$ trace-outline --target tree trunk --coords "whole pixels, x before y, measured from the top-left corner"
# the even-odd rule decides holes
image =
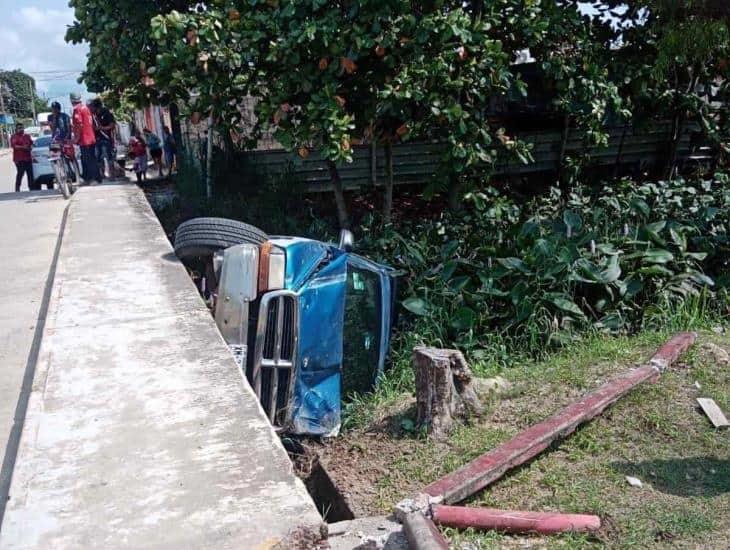
[[[333,161],[327,159],[327,164],[330,174],[331,182],[335,199],[337,211],[338,221],[341,229],[350,229],[350,221],[342,183],[337,166]]]
[[[179,150],[183,145],[182,131],[180,122],[179,109],[178,105],[175,101],[171,101],[168,106],[169,113],[170,115],[171,125],[170,129],[173,135],[175,141]]]
[[[677,74],[675,69],[675,85],[674,116],[672,122],[672,126],[666,164],[663,175],[664,179],[671,179],[675,171],[677,162],[679,145],[681,140],[684,124],[686,117],[686,109],[681,106],[681,96]],[[686,93],[689,93],[697,88],[698,77],[695,70],[695,75],[690,80]]]
[[[392,214],[393,192],[394,179],[392,142],[388,139],[385,144],[385,154],[387,175],[384,196],[384,205],[383,214],[385,223],[390,223]]]
[[[375,190],[377,186],[377,141],[373,135],[371,143],[370,157],[371,169],[371,184]]]
[[[684,120],[684,113],[682,112],[676,114],[672,122],[672,127],[668,155],[663,177],[668,180],[672,178],[676,168],[679,146],[683,130]]]
[[[444,439],[449,435],[457,418],[467,419],[471,415],[480,415],[483,409],[480,401],[472,385],[472,374],[462,353],[458,350],[423,347],[416,347],[413,352],[413,366],[415,373],[417,408],[417,423],[419,427],[425,427],[428,434],[437,439]]]
[[[449,209],[455,212],[460,210],[462,206],[461,199],[461,182],[459,178],[458,174],[450,174],[449,178],[448,199]]]
[[[621,159],[623,152],[624,145],[627,132],[629,127],[629,123],[625,123],[623,127],[616,158],[614,167],[613,176],[615,178],[617,177],[620,171]]]
[[[214,120],[213,111],[211,111],[208,120],[207,140],[206,147],[206,197],[210,199],[213,193],[213,176],[212,172],[213,166],[213,130]]]
[[[564,189],[563,181],[564,169],[565,168],[564,164],[567,148],[567,144],[569,135],[570,123],[570,114],[564,114],[564,123],[559,154],[557,170],[557,177],[559,188]]]

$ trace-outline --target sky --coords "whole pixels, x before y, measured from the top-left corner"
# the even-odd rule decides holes
[[[68,7],[68,0],[0,0],[0,69],[7,70],[21,69],[35,78],[39,95],[48,99],[60,101],[67,111],[70,107],[68,100],[68,95],[72,90],[87,95],[85,87],[76,81],[86,64],[87,45],[68,45],[64,40],[66,29],[74,19],[73,10]]]

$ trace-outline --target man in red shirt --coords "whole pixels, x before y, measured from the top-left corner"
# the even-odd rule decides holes
[[[70,100],[73,107],[72,123],[74,140],[79,146],[81,154],[82,173],[82,177],[87,184],[93,184],[97,182],[101,182],[101,175],[99,170],[95,152],[95,144],[96,142],[92,115],[88,107],[84,105],[79,94],[75,93],[70,93]]]
[[[11,138],[10,143],[13,153],[13,159],[17,170],[15,188],[16,192],[20,191],[23,175],[27,174],[29,191],[35,189],[32,170],[32,160],[31,153],[33,141],[31,137],[24,133],[24,128],[22,124],[17,124],[15,128],[15,132]]]

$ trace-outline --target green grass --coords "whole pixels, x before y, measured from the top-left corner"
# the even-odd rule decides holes
[[[664,374],[658,383],[641,386],[566,439],[468,501],[467,505],[529,510],[599,514],[605,527],[595,536],[520,537],[493,533],[445,531],[454,547],[469,543],[475,548],[517,547],[524,543],[551,548],[717,547],[718,542],[730,538],[730,442],[726,432],[717,432],[695,405],[696,396],[712,397],[727,412],[729,408],[730,366],[718,364],[703,346],[711,341],[730,352],[730,336],[708,330],[723,320],[681,312],[681,318],[668,320],[663,330],[647,330],[635,336],[610,337],[598,334],[586,335],[580,342],[540,360],[529,361],[506,368],[490,362],[475,363],[475,371],[484,376],[499,374],[512,382],[512,389],[501,398],[490,400],[487,413],[474,424],[457,428],[445,444],[435,444],[419,434],[398,429],[404,419],[412,420],[415,413],[406,372],[408,353],[401,357],[403,372],[390,374],[378,392],[351,405],[350,413],[358,416],[338,444],[346,446],[360,441],[364,461],[384,464],[380,474],[371,478],[377,495],[361,507],[369,513],[387,513],[394,503],[499,444],[522,429],[549,416],[584,393],[646,359],[678,328],[704,328],[694,349],[680,360],[679,365]],[[629,474],[644,481],[644,488],[630,487],[624,478]]]

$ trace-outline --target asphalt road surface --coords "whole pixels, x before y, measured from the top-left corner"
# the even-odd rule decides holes
[[[15,175],[16,171],[15,166],[12,161],[12,155],[10,151],[6,149],[0,149],[0,193],[14,192]],[[25,179],[22,188],[27,190],[27,179]]]

